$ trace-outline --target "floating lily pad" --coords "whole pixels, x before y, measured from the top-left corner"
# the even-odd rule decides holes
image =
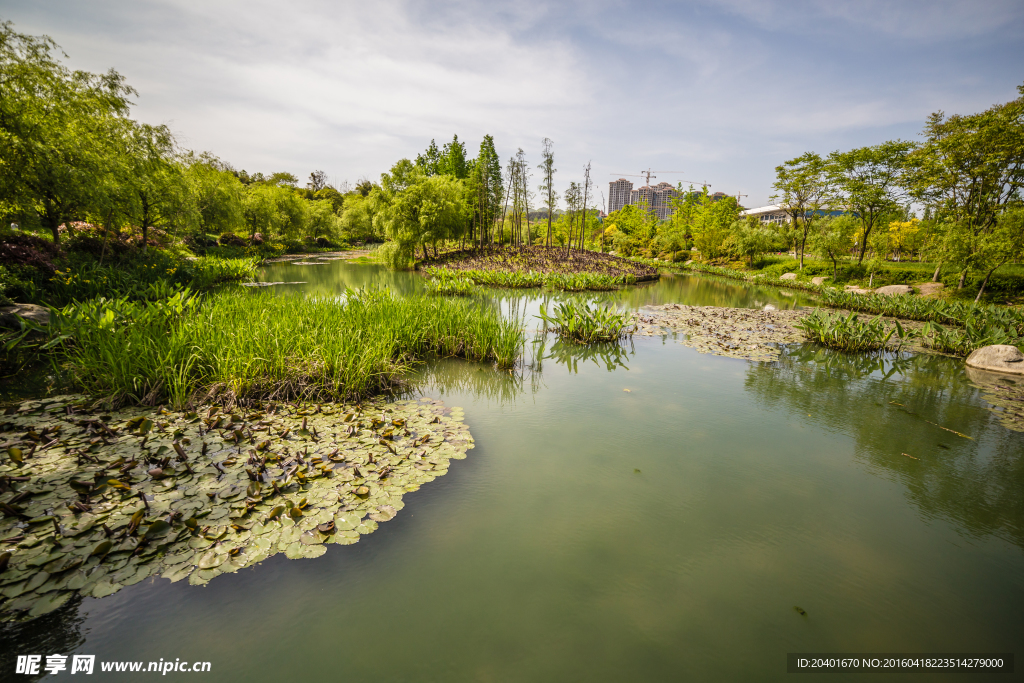
[[[0,453],[0,477],[6,484],[0,499],[0,620],[31,618],[56,608],[74,592],[99,598],[152,576],[202,585],[219,575],[253,565],[279,552],[293,559],[321,556],[327,543],[350,545],[402,510],[402,495],[445,473],[451,460],[462,458],[473,443],[459,410],[447,412],[441,401],[368,401],[361,405],[283,405],[243,411],[212,405],[181,413],[160,409],[130,409],[101,415],[92,413],[82,397],[68,396],[53,401],[24,403],[0,417],[0,429],[10,437]],[[40,454],[38,444],[51,444]]]

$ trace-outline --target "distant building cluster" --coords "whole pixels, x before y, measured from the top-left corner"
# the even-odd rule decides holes
[[[671,200],[680,193],[668,182],[663,182],[653,186],[646,185],[634,189],[631,181],[621,178],[609,183],[609,212],[616,211],[627,205],[638,205],[645,201],[650,211],[655,212],[659,219],[666,219],[672,214]]]
[[[634,189],[631,181],[621,178],[609,183],[609,200],[608,209],[609,213],[616,211],[627,205],[639,205],[644,201],[650,210],[663,220],[669,218],[673,213],[672,199],[680,195],[679,190],[667,182],[662,182],[654,186],[646,185]],[[725,197],[725,193],[717,192],[710,196],[716,201]]]

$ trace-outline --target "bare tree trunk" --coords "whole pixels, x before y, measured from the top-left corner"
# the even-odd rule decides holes
[[[865,255],[866,251],[868,237],[873,226],[869,224],[865,224],[864,233],[861,240],[861,246],[860,253],[858,259],[858,265],[861,264]]]
[[[510,172],[509,183],[505,196],[505,203],[502,214],[501,221],[499,228],[499,246],[503,237],[503,231],[506,212],[507,212],[509,195],[511,192],[512,186],[513,174]]]
[[[102,266],[104,260],[112,224],[112,211],[109,211],[104,226],[104,238],[99,265]]]
[[[966,268],[961,272],[960,276],[957,289],[961,291],[964,285],[967,272]]]
[[[585,247],[586,227],[586,223],[587,201],[590,182],[590,169],[591,165],[589,161],[585,169],[583,201],[580,234],[580,251],[583,251]]]
[[[525,246],[532,246],[532,235],[530,225],[528,198],[528,193],[526,167],[525,161],[521,164],[522,170],[523,200],[524,204],[524,209],[526,220],[526,225]]]
[[[933,275],[932,282],[938,282],[939,280],[940,271],[942,266],[942,262],[939,262],[936,266],[935,270]]]
[[[979,302],[987,284],[991,276],[997,268],[1003,264],[999,264],[999,265],[989,271],[986,275],[979,289],[979,291],[975,300],[975,304]]]

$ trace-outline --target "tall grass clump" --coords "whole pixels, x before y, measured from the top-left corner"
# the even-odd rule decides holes
[[[598,307],[592,308],[587,304],[581,304],[571,301],[556,303],[553,316],[548,314],[546,306],[542,305],[538,317],[553,328],[561,338],[574,343],[581,344],[616,341],[631,333],[631,319],[628,314],[615,312],[610,309]]]
[[[615,289],[623,285],[637,283],[637,277],[631,274],[614,275],[587,273],[562,273],[554,272],[454,269],[442,267],[427,267],[423,270],[435,278],[466,279],[478,285],[515,289],[533,288],[546,286],[563,291],[606,291]]]
[[[425,284],[425,290],[428,294],[452,296],[468,296],[476,294],[479,290],[472,280],[459,274],[444,270],[440,270],[429,280]]]
[[[896,350],[899,351],[903,345],[919,335],[918,331],[906,328],[896,320],[888,329],[880,317],[865,322],[858,319],[857,314],[852,312],[846,315],[816,309],[794,325],[804,332],[805,337],[828,347],[851,352],[876,351],[887,347],[895,334],[897,343]]]
[[[414,363],[430,355],[457,356],[512,367],[521,353],[524,335],[520,326],[476,302],[422,297],[398,298],[385,291],[348,291],[343,298],[278,296],[265,292],[222,292],[203,298],[183,297],[167,302],[99,301],[65,307],[57,317],[53,330],[62,337],[65,368],[82,389],[118,403],[171,403],[179,407],[205,395],[220,393],[241,399],[279,399],[353,400],[391,389]]]

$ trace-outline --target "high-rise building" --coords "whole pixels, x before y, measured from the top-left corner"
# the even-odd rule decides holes
[[[609,183],[608,213],[618,210],[630,203],[630,195],[633,183],[623,178]]]
[[[609,183],[609,200],[608,209],[609,213],[620,209],[627,205],[638,205],[643,202],[662,219],[668,218],[672,214],[671,200],[678,192],[670,183],[664,182],[652,187],[647,185],[634,189],[631,181],[621,178]]]

